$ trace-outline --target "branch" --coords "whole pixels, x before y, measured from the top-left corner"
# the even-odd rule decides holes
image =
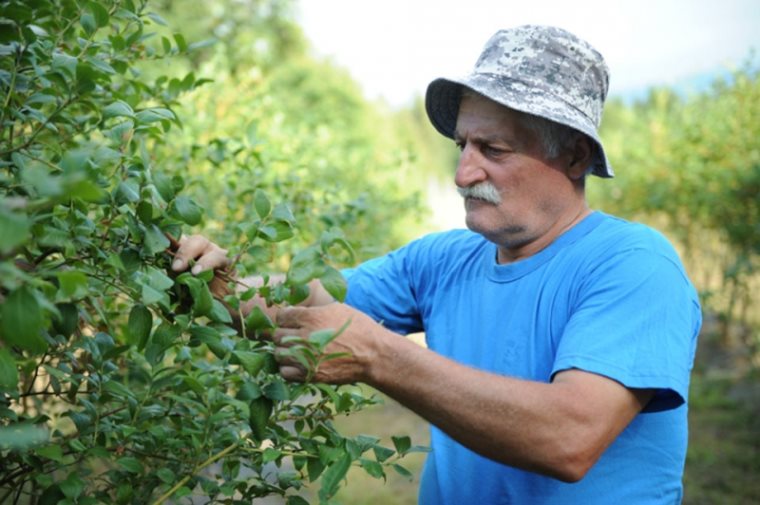
[[[197,473],[204,468],[220,459],[239,446],[239,442],[236,442],[218,453],[212,456],[202,463],[194,468],[193,471],[178,482],[168,491],[152,504],[154,505],[160,505],[174,494],[178,490],[183,486]]]

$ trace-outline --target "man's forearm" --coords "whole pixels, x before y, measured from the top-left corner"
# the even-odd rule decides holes
[[[377,355],[368,382],[414,411],[464,445],[484,456],[509,465],[544,474],[566,481],[576,481],[583,477],[605,449],[643,406],[641,400],[614,381],[580,371],[567,372],[552,383],[519,380],[489,373],[461,365],[391,333],[380,339]]]

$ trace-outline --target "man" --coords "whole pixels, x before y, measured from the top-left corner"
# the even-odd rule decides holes
[[[686,398],[701,317],[697,296],[673,248],[654,230],[590,210],[583,195],[586,174],[613,177],[597,132],[608,83],[607,67],[598,51],[568,32],[552,27],[526,26],[498,32],[488,42],[471,75],[461,79],[437,79],[427,88],[426,105],[431,122],[441,133],[454,139],[462,152],[454,180],[465,200],[467,229],[433,234],[345,273],[349,285],[346,304],[337,304],[316,283],[304,306],[283,308],[276,313],[275,343],[288,335],[308,336],[314,330],[349,326],[331,345],[330,352],[346,352],[350,356],[323,363],[315,379],[332,383],[364,382],[379,389],[431,422],[431,451],[423,473],[419,501],[424,504],[668,504],[680,502],[687,439]],[[184,240],[175,269],[185,269],[189,259],[198,259],[198,269],[219,267],[227,261],[223,250],[199,236]],[[306,373],[295,361],[282,360],[280,373],[289,380],[302,380]],[[406,340],[401,334],[425,330],[427,349]]]

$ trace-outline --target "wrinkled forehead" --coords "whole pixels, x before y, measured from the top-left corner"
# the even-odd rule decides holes
[[[461,95],[454,134],[455,141],[474,136],[482,140],[499,140],[508,141],[510,145],[531,146],[537,141],[537,134],[525,125],[528,115],[520,111],[507,107],[471,90],[465,88]]]

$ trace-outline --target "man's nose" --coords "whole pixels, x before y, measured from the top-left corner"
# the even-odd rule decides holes
[[[468,143],[464,145],[459,158],[455,178],[455,184],[459,187],[468,187],[474,184],[487,180],[487,174],[482,165],[482,158],[476,147]]]

